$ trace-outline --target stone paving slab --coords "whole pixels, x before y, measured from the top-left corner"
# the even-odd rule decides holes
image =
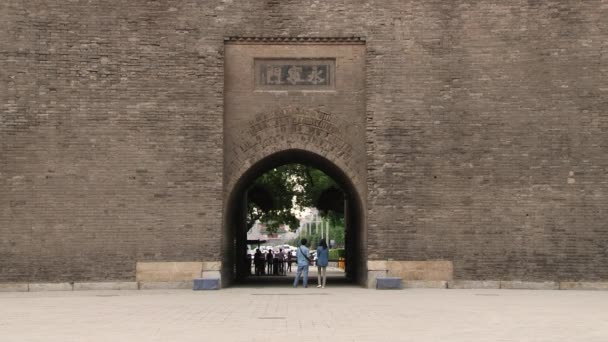
[[[546,342],[567,341],[604,342],[608,340],[608,291],[491,290],[485,289],[466,290],[410,289],[395,291],[378,291],[346,286],[334,287],[330,283],[324,290],[314,287],[294,289],[288,286],[236,287],[214,291],[170,290],[123,291],[0,292],[0,329],[2,342],[129,341],[248,341],[289,341],[299,339],[307,341],[410,341],[414,342],[437,341],[462,342],[481,341]]]

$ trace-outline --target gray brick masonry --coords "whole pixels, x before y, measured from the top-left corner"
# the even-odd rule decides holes
[[[555,288],[559,282],[583,283],[608,282],[608,144],[608,3],[598,0],[497,1],[389,0],[355,1],[225,1],[215,0],[109,1],[5,0],[0,6],[0,283],[54,283],[32,288],[70,288],[72,283],[136,281],[136,262],[220,261],[232,253],[223,215],[229,190],[223,186],[238,181],[239,172],[223,162],[232,153],[244,156],[239,167],[270,152],[297,146],[314,146],[352,178],[364,204],[360,257],[366,260],[451,260],[454,280],[503,280],[501,288]],[[242,132],[224,124],[224,114],[230,110],[224,96],[226,37],[360,37],[365,40],[360,61],[357,53],[343,57],[363,79],[335,84],[336,89],[328,92],[277,92],[264,95],[269,102],[260,106],[271,112],[294,104],[305,110],[338,113],[335,127],[349,126],[320,143],[303,135],[280,141],[282,126],[267,135],[259,134],[265,145],[253,145],[254,156],[234,145],[235,150],[224,151],[226,139]],[[408,285],[448,286],[448,280]],[[142,288],[169,286],[143,282]]]

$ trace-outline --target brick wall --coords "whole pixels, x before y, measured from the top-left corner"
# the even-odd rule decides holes
[[[508,2],[412,2],[387,14],[371,31],[368,79],[369,155],[373,156],[369,165],[369,257],[415,260],[453,260],[455,279],[596,280],[608,278],[608,227],[605,223],[608,205],[608,148],[606,144],[608,94],[607,21],[599,19],[608,14],[607,2],[546,1]]]
[[[185,261],[217,258],[220,252],[218,227],[221,223],[222,112],[222,87],[221,30],[206,36],[201,22],[196,34],[189,31],[188,23],[178,19],[189,13],[188,7],[175,12],[160,2],[127,2],[3,1],[0,7],[0,54],[2,118],[0,122],[0,262],[2,281],[33,281],[135,279],[135,260]]]
[[[608,123],[608,4],[605,0],[577,1],[318,1],[41,1],[5,0],[0,7],[0,281],[34,281],[135,279],[135,261],[219,260],[222,221],[223,99],[223,38],[227,36],[358,36],[366,38],[367,219],[369,259],[426,260],[453,260],[455,279],[608,280],[608,156],[606,138]]]

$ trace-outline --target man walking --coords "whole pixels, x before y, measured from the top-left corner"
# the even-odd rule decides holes
[[[297,287],[299,282],[300,276],[302,276],[304,288],[307,288],[308,279],[309,263],[310,260],[309,255],[309,249],[306,247],[307,241],[304,237],[301,241],[301,247],[300,245],[296,252],[297,262],[297,271],[293,286],[295,288]]]

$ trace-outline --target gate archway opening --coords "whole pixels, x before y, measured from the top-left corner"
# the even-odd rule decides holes
[[[248,245],[247,234],[252,223],[247,221],[248,209],[248,195],[253,195],[251,191],[257,179],[267,172],[284,165],[293,164],[299,164],[312,167],[321,171],[331,178],[336,184],[343,197],[344,241],[344,271],[342,277],[332,278],[334,282],[364,284],[362,267],[364,263],[364,250],[362,240],[364,224],[364,213],[361,198],[349,176],[334,163],[324,157],[312,152],[296,149],[289,149],[272,154],[262,159],[250,167],[239,179],[229,195],[224,212],[223,279],[227,279],[227,284],[239,283],[250,284],[286,284],[293,281],[293,273],[285,277],[256,277],[251,275],[253,265],[247,255],[250,245],[255,244],[252,240]],[[309,276],[311,282],[315,282],[314,271]],[[325,195],[335,198],[335,194],[329,193]],[[328,192],[336,192],[334,188]],[[318,241],[312,241],[315,246]],[[311,265],[311,271],[316,268]]]

